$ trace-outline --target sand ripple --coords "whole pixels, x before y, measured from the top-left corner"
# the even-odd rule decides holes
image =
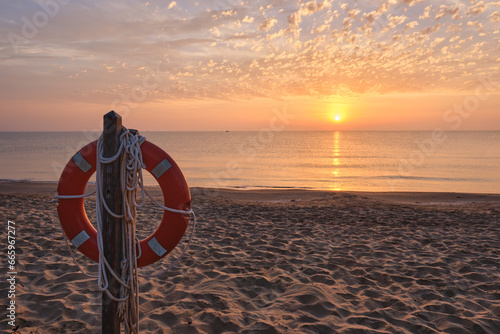
[[[232,200],[227,196],[211,197],[195,191],[193,200],[200,222],[194,245],[180,265],[162,278],[141,279],[141,331],[150,333],[500,333],[500,228],[498,204],[453,206],[393,204],[347,194],[326,194],[318,198],[260,202]],[[50,195],[17,195],[1,195],[1,220],[10,219],[18,222],[19,252],[18,319],[19,333],[95,333],[100,331],[100,296],[95,281],[80,274],[73,265],[61,236],[54,206],[48,202]],[[159,220],[154,207],[149,206],[141,217],[149,221]],[[96,265],[82,259],[95,271]]]

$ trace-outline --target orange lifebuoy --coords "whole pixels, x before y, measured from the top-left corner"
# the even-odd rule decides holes
[[[180,210],[189,210],[191,203],[189,188],[182,172],[173,159],[159,147],[145,140],[141,147],[143,159],[146,166],[146,170],[152,174],[159,184],[163,194],[165,207]],[[60,222],[65,233],[74,246],[86,256],[98,263],[99,254],[97,242],[97,231],[90,222],[85,211],[83,198],[62,199],[59,202],[57,209]],[[142,254],[138,260],[138,267],[143,267],[153,263],[165,256],[176,247],[186,231],[189,221],[189,216],[164,210],[163,217],[157,229],[148,237],[140,241]],[[59,195],[83,195],[88,181],[96,169],[96,162],[97,140],[84,147],[72,157],[65,167],[61,175],[57,190]]]

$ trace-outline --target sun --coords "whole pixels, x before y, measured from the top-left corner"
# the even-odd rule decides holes
[[[327,113],[329,116],[331,122],[340,123],[340,122],[344,122],[344,119],[347,113],[348,107],[349,106],[345,103],[332,103],[334,104],[330,104],[329,109]]]

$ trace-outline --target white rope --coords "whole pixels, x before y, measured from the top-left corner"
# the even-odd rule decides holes
[[[192,241],[196,225],[196,216],[192,209],[180,210],[169,208],[161,204],[144,189],[142,170],[146,167],[143,163],[141,145],[147,138],[134,134],[125,128],[120,137],[120,145],[115,155],[106,158],[102,156],[102,136],[98,139],[97,150],[96,181],[96,189],[93,193],[81,195],[56,195],[56,200],[81,198],[96,194],[97,243],[99,252],[98,276],[88,275],[77,262],[67,238],[63,231],[64,237],[74,261],[82,273],[93,278],[97,277],[99,289],[104,292],[113,300],[119,303],[118,310],[118,315],[124,326],[125,333],[139,333],[139,296],[138,271],[137,260],[142,256],[142,250],[136,234],[136,227],[137,215],[136,208],[144,206],[147,197],[164,210],[185,215],[193,215],[193,225],[186,245],[179,256],[165,269],[158,273],[151,275],[140,275],[144,277],[155,277],[164,274],[179,262],[186,252]],[[120,264],[122,276],[118,277],[104,256],[104,241],[102,235],[102,225],[103,209],[116,218],[124,218],[125,224],[122,229],[122,241],[123,249],[122,260]],[[122,214],[113,212],[104,199],[102,183],[103,185],[102,165],[114,162],[121,157],[120,181],[123,200]],[[119,296],[114,296],[109,292],[108,272],[121,286]],[[141,201],[137,203],[137,188],[141,193]]]
[[[195,213],[191,210],[188,210],[191,212],[189,213],[193,215],[193,222],[189,236],[189,238],[184,248],[181,253],[166,269],[162,270],[159,272],[154,274],[146,275],[141,274],[140,276],[142,277],[149,278],[160,276],[171,270],[182,258],[185,254],[187,250],[190,246],[193,239],[194,234],[196,226],[196,222],[197,222]],[[155,203],[163,208],[165,208],[164,206],[160,204],[155,200],[148,194],[148,195]],[[166,211],[174,210],[176,210],[175,209],[171,209]],[[186,212],[185,210],[184,215]],[[181,211],[183,210],[178,210]]]
[[[74,262],[82,273],[87,276],[91,278],[96,278],[99,276],[95,275],[92,275],[86,272],[79,264],[75,257],[71,247],[68,239],[62,227],[62,225],[60,225],[61,230],[63,235],[63,237],[67,245]]]
[[[97,190],[93,191],[93,192],[81,195],[56,195],[54,196],[56,200],[54,201],[58,202],[59,199],[74,199],[87,197],[92,195],[96,194]]]
[[[139,306],[138,299],[139,295],[138,282],[137,261],[135,249],[137,239],[135,235],[137,214],[135,208],[136,189],[144,167],[140,145],[144,142],[145,138],[139,135],[134,135],[125,128],[120,137],[120,146],[114,156],[107,158],[103,157],[102,153],[103,147],[102,136],[98,139],[97,152],[96,180],[97,186],[96,210],[97,224],[97,241],[99,252],[99,261],[98,284],[100,290],[106,292],[109,298],[119,303],[118,308],[118,315],[124,326],[125,333],[139,333]],[[103,208],[112,216],[118,218],[124,218],[125,224],[122,228],[122,245],[121,278],[115,273],[104,256],[104,242],[102,233],[103,227]],[[103,193],[103,185],[102,164],[109,164],[120,158],[120,180],[123,206],[120,214],[113,212],[106,203]],[[118,296],[113,295],[109,290],[108,272],[121,286]]]

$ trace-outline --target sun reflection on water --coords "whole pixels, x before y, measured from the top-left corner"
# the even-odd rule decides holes
[[[339,191],[343,190],[339,177],[340,177],[341,157],[340,159],[341,153],[341,145],[340,147],[341,133],[337,131],[333,135],[333,151],[332,182],[329,188],[334,191]]]

